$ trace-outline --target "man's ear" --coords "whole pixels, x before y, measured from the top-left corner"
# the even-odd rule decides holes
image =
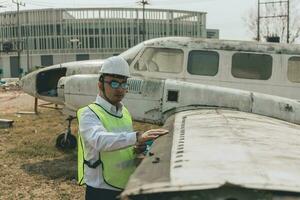
[[[98,87],[100,91],[103,91],[103,83],[99,81],[98,83]]]

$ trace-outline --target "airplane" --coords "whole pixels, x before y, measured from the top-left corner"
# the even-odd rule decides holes
[[[179,80],[238,89],[274,95],[300,100],[300,45],[293,45],[239,41],[231,41],[195,38],[179,37],[166,37],[153,39],[143,42],[120,54],[130,65],[130,71],[133,77],[139,77],[147,79],[152,78],[160,80],[169,79]],[[65,105],[65,113],[69,115],[68,120],[69,122],[67,131],[58,137],[57,142],[57,147],[70,146],[75,147],[74,143],[77,140],[70,134],[70,124],[76,115],[76,110],[85,103],[92,100],[94,94],[87,94],[79,99],[74,95],[68,94],[68,90],[72,90],[72,84],[66,84],[71,79],[80,78],[75,75],[83,74],[87,74],[79,79],[83,81],[90,79],[93,73],[96,77],[104,60],[95,60],[81,61],[57,64],[33,72],[22,78],[21,84],[24,91],[29,94],[40,99],[57,104]],[[143,113],[139,113],[138,120],[143,120],[150,121],[144,116],[154,113],[153,115],[162,115],[153,111]],[[159,106],[155,100],[149,99],[147,103],[149,110]],[[94,88],[94,82],[89,82],[79,87],[83,87],[80,92],[89,88]],[[140,87],[140,81],[131,81],[132,87]],[[74,145],[62,145],[66,143],[69,137],[72,142],[68,142]]]
[[[259,89],[255,86],[250,90],[243,90],[230,87],[224,83],[226,87],[211,84],[200,81],[188,80],[186,76],[178,76],[162,72],[161,76],[156,72],[149,70],[153,64],[146,64],[146,72],[142,66],[145,62],[139,59],[147,49],[143,47],[147,45],[152,48],[156,45],[170,49],[171,38],[165,43],[161,43],[156,40],[145,42],[122,54],[130,64],[133,76],[129,80],[129,90],[123,102],[129,110],[135,120],[164,125],[171,133],[156,140],[145,158],[131,177],[126,188],[120,198],[125,199],[164,199],[168,200],[193,199],[219,199],[223,200],[258,199],[273,200],[277,199],[296,200],[300,199],[300,162],[299,158],[300,148],[300,113],[299,90],[297,79],[297,54],[291,54],[290,50],[276,54],[272,54],[272,59],[279,63],[283,63],[288,68],[288,62],[282,62],[285,55],[285,61],[292,60],[291,68],[294,73],[289,80],[294,80],[293,86],[286,83],[278,84],[274,79],[283,80],[278,73],[273,80],[269,83],[258,80],[247,79],[247,81],[257,81],[264,86]],[[74,116],[77,109],[94,101],[98,90],[97,86],[98,72],[101,66],[101,60],[61,64],[42,69],[26,76],[22,80],[24,91],[39,98],[64,105],[64,113],[70,116]],[[71,133],[65,135],[56,143],[63,147],[69,147],[74,146]],[[190,43],[183,45],[177,42],[176,46],[184,49],[183,61],[187,64],[188,48],[197,49]],[[228,46],[220,45],[221,49],[228,48],[224,55],[234,54],[233,49]],[[267,51],[278,52],[278,46],[271,44]],[[167,62],[164,57],[176,59],[172,53],[166,52],[164,56],[163,62]],[[283,88],[288,91],[276,91],[274,87]],[[262,94],[253,89],[264,90]],[[240,87],[245,86],[242,79]],[[276,96],[268,93],[283,94]],[[246,72],[238,72],[244,76]],[[219,76],[219,84],[223,82]],[[288,99],[284,95],[291,95]],[[297,46],[293,50],[298,51]],[[250,46],[248,51],[252,52]]]
[[[239,41],[220,40],[182,37],[167,37],[148,40],[137,45],[120,54],[130,65],[130,71],[133,76],[149,78],[168,79],[172,79],[239,89],[285,97],[300,100],[300,45],[294,44],[285,44]],[[23,77],[23,90],[31,95],[41,99],[63,105],[63,101],[58,95],[58,84],[62,84],[65,77],[71,76],[77,74],[98,74],[104,60],[96,60],[78,61],[58,64],[35,71]]]

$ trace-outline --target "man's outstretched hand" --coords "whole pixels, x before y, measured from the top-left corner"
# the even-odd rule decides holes
[[[159,129],[151,129],[143,133],[137,132],[137,142],[138,144],[142,144],[146,142],[146,141],[153,140],[157,139],[158,137],[169,133],[169,131],[165,129],[161,129],[163,128]]]

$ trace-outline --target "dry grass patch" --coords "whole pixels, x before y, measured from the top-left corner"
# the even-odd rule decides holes
[[[77,150],[67,151],[60,151],[55,148],[56,137],[66,129],[67,125],[66,117],[61,114],[60,110],[56,110],[47,108],[39,108],[39,115],[25,115],[5,113],[0,112],[0,118],[13,119],[14,121],[13,128],[5,129],[0,129],[0,199],[62,199],[66,200],[73,199],[84,199],[84,187],[78,186],[76,182],[77,168]],[[157,128],[160,126],[134,122],[134,130],[143,131],[152,128]],[[76,135],[77,129],[77,121],[73,119],[72,126],[72,133]]]

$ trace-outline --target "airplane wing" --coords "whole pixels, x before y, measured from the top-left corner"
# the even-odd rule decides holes
[[[300,126],[280,120],[251,113],[247,113],[228,109],[214,108],[180,112],[167,119],[165,126],[170,130],[170,134],[158,139],[154,144],[150,152],[132,176],[122,196],[137,199],[244,199],[292,199],[288,193],[294,193],[294,199],[300,199]]]

